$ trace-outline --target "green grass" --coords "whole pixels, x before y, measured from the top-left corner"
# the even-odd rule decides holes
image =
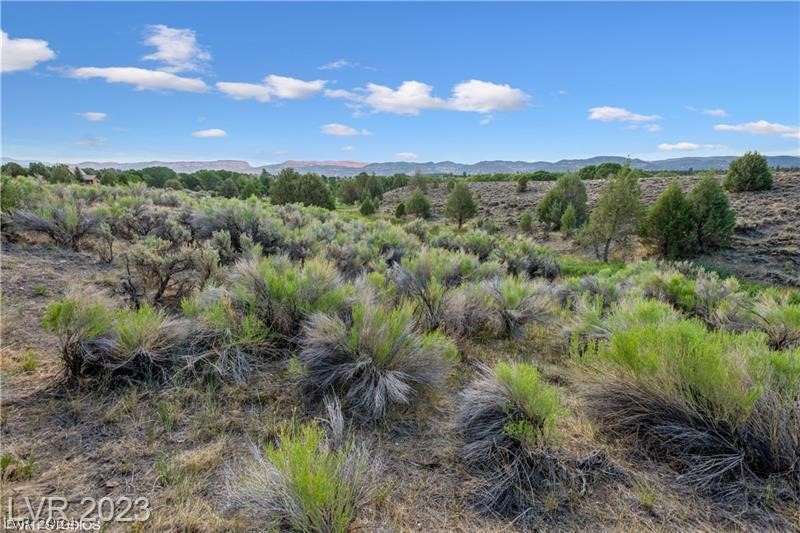
[[[681,320],[671,323],[637,326],[615,332],[609,343],[601,343],[595,356],[638,380],[645,382],[702,413],[711,420],[727,422],[734,427],[748,417],[753,406],[763,391],[762,384],[755,380],[748,370],[748,359],[767,353],[765,338],[761,333],[737,334],[720,331],[709,332],[701,322],[693,320]]]
[[[29,373],[35,371],[38,365],[36,354],[32,349],[27,349],[20,365],[20,369],[24,372]]]
[[[366,471],[363,465],[354,472],[349,472],[351,467],[348,463],[348,447],[332,449],[327,445],[324,430],[316,425],[303,425],[299,428],[283,431],[279,446],[269,445],[265,451],[265,456],[285,479],[286,486],[295,502],[299,507],[298,512],[287,517],[293,529],[300,531],[348,532],[355,515],[359,498],[358,483],[352,483],[351,475],[357,479],[365,475]]]
[[[157,349],[161,330],[167,317],[162,310],[154,308],[148,305],[144,305],[137,309],[123,309],[118,312],[114,326],[118,339],[120,353],[132,353],[138,350],[151,351]]]
[[[46,308],[43,320],[43,327],[47,330],[55,333],[66,340],[74,341],[94,338],[108,331],[114,322],[114,313],[106,304],[77,296],[69,296],[61,300],[52,303]]]
[[[617,272],[625,267],[625,263],[620,261],[611,261],[607,263],[601,261],[591,260],[573,256],[559,256],[558,262],[561,267],[562,275],[566,277],[580,277],[589,275],[608,274],[612,274]]]
[[[34,285],[33,290],[35,296],[43,297],[48,295],[48,287],[42,284],[36,284],[38,285]]]
[[[509,363],[501,362],[496,365],[495,372],[497,380],[508,392],[513,402],[522,412],[523,418],[509,421],[503,428],[511,436],[529,446],[536,447],[553,443],[556,439],[555,423],[562,410],[557,389],[543,381],[538,371],[534,366],[522,363]]]

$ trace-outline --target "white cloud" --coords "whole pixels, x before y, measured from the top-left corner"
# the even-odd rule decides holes
[[[777,123],[773,123],[763,120],[735,125],[721,124],[715,125],[714,128],[717,131],[732,132],[745,132],[757,135],[781,135],[788,138],[798,138],[800,135],[800,129],[796,126],[789,126]]]
[[[529,98],[524,92],[505,84],[498,84],[474,79],[457,84],[453,89],[449,105],[453,109],[461,111],[474,111],[484,113],[495,111],[513,111],[525,107]]]
[[[56,55],[54,51],[50,49],[47,41],[37,39],[21,38],[14,39],[9,37],[5,31],[0,32],[0,72],[9,72],[32,69],[36,64],[53,59]]]
[[[399,160],[413,160],[417,159],[418,155],[412,152],[399,152],[395,154],[395,158]]]
[[[281,99],[302,99],[307,98],[321,91],[326,84],[327,80],[320,80],[306,81],[284,76],[268,75],[261,84],[237,82],[216,82],[216,88],[235,100],[254,99],[261,102],[268,102],[274,98]]]
[[[327,135],[338,136],[357,136],[359,135],[366,136],[373,135],[371,131],[364,129],[360,130],[343,124],[333,123],[329,123],[320,127],[321,132]]]
[[[493,111],[507,111],[518,110],[528,104],[529,96],[522,91],[505,84],[499,84],[478,80],[469,80],[454,85],[449,99],[433,96],[433,86],[417,81],[403,81],[396,89],[371,82],[364,87],[350,91],[341,89],[326,90],[325,95],[330,98],[347,100],[358,113],[362,107],[367,107],[373,112],[385,112],[404,115],[419,115],[422,110],[439,109],[472,112],[489,113]]]
[[[151,54],[145,55],[142,59],[162,62],[167,65],[158,70],[174,73],[189,71],[200,71],[211,58],[211,54],[198,45],[195,32],[190,29],[177,29],[160,24],[147,26],[145,44],[156,47],[157,51]]]
[[[729,115],[728,114],[724,109],[720,108],[715,108],[717,109],[704,109],[703,112],[705,115],[717,117],[726,117]]]
[[[657,124],[651,124],[646,126],[647,131],[653,133],[655,133],[661,131],[661,126]]]
[[[265,83],[276,97],[284,99],[302,99],[307,98],[322,90],[327,82],[324,80],[305,81],[289,77],[270,75],[265,79]]]
[[[631,112],[624,108],[604,106],[594,107],[589,109],[588,120],[597,120],[607,122],[611,121],[634,122],[652,122],[663,118],[658,115],[644,115]]]
[[[105,113],[101,112],[84,112],[75,114],[79,116],[90,122],[97,122],[107,120],[105,119],[109,116]]]
[[[334,99],[340,99],[352,101],[361,101],[363,98],[363,96],[355,92],[342,89],[325,89],[324,94],[326,97]]]
[[[340,149],[343,151],[353,151],[354,149],[355,148],[351,145],[346,145],[348,146],[344,146]]]
[[[413,81],[405,81],[395,90],[385,86],[369,83],[366,88],[368,94],[364,97],[364,102],[376,112],[387,112],[399,114],[419,115],[421,110],[428,109],[442,108],[446,107],[446,102],[440,98],[432,96],[433,87],[424,83]]]
[[[332,61],[323,65],[319,66],[318,69],[323,70],[333,70],[356,66],[356,64],[350,62],[344,59],[337,59],[339,60]]]
[[[109,83],[124,83],[134,85],[137,90],[170,90],[192,92],[203,92],[208,88],[202,79],[181,77],[171,73],[134,67],[81,67],[66,71],[68,76],[79,79],[102,78]]]
[[[107,144],[107,140],[102,137],[84,137],[73,141],[73,144],[80,146],[91,147],[96,147],[101,146]]]
[[[494,120],[494,116],[490,114],[489,115],[485,115],[479,122],[480,125],[486,125],[493,121]]]
[[[192,133],[192,136],[200,138],[216,138],[227,137],[227,134],[224,130],[216,128],[209,129],[199,130]]]
[[[719,149],[724,149],[726,146],[715,144],[698,144],[684,141],[673,144],[662,143],[658,145],[657,149],[660,151],[692,151],[702,149],[714,150]]]
[[[224,93],[231,98],[235,100],[253,99],[262,102],[267,102],[271,99],[272,95],[269,88],[265,85],[239,82],[218,82],[216,85],[217,89]]]

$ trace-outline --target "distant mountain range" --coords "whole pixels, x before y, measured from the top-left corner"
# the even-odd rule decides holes
[[[556,172],[572,172],[588,165],[596,165],[607,162],[624,163],[628,158],[613,156],[598,156],[586,159],[570,159],[553,162],[540,161],[534,162],[497,160],[466,164],[448,161],[438,162],[391,162],[371,163],[352,161],[287,161],[280,163],[253,167],[247,161],[233,160],[193,161],[153,161],[126,163],[87,161],[76,164],[82,168],[93,168],[139,169],[152,166],[166,166],[178,172],[193,172],[201,169],[259,173],[263,170],[273,174],[285,168],[293,168],[303,171],[338,177],[348,177],[363,172],[379,175],[391,175],[397,173],[413,174],[419,172],[426,174],[444,174],[465,175],[500,173],[531,172],[541,170]],[[719,156],[715,157],[687,157],[650,161],[635,159],[629,160],[632,167],[652,171],[685,171],[690,170],[725,169],[736,156]],[[767,156],[768,162],[771,167],[800,167],[800,156]],[[3,163],[13,161],[25,165],[31,162],[2,157]]]

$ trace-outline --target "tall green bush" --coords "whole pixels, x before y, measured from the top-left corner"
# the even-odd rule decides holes
[[[692,257],[698,250],[697,228],[692,206],[676,180],[672,182],[649,209],[642,228],[642,237],[645,242],[655,246],[663,257],[670,259]]]
[[[553,188],[542,198],[537,208],[537,214],[538,220],[554,229],[560,229],[562,216],[570,204],[575,212],[576,227],[583,225],[587,217],[587,209],[586,205],[587,197],[585,185],[576,174],[568,174],[560,177]]]
[[[735,225],[735,215],[722,188],[713,176],[705,176],[693,189],[689,195],[689,200],[693,208],[697,224],[697,234],[700,247],[704,250],[708,250],[728,245]]]
[[[409,198],[406,203],[406,212],[412,215],[422,218],[429,218],[430,216],[431,205],[429,200],[425,193],[420,189],[416,189]]]
[[[767,159],[762,155],[754,151],[748,152],[730,163],[728,172],[725,180],[724,185],[727,190],[735,192],[748,191],[756,191],[768,189],[772,188],[772,175],[768,166]]]

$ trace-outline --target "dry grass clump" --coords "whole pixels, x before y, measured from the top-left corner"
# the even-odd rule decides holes
[[[452,343],[438,332],[420,334],[416,332],[413,306],[404,302],[393,309],[365,298],[353,307],[351,320],[346,320],[339,316],[321,313],[312,316],[305,330],[299,359],[305,366],[304,386],[311,398],[320,398],[331,391],[341,398],[344,408],[354,416],[365,421],[378,421],[398,408],[413,405],[423,392],[437,391],[443,385],[456,351]]]
[[[344,533],[350,531],[359,511],[372,500],[377,484],[377,463],[366,447],[345,436],[338,403],[328,403],[328,431],[316,424],[293,425],[281,432],[277,444],[269,444],[262,450],[254,449],[254,457],[241,473],[232,475],[228,483],[227,498],[231,504],[244,508],[276,530]]]
[[[542,513],[554,512],[563,506],[575,492],[595,476],[589,471],[601,469],[606,461],[595,454],[586,458],[571,458],[558,449],[559,437],[556,427],[557,419],[564,414],[557,389],[543,381],[535,367],[521,363],[498,363],[493,370],[483,366],[478,377],[461,395],[456,423],[463,440],[460,450],[460,457],[467,470],[479,480],[479,488],[476,495],[477,505],[482,512],[498,515],[525,525],[532,525]]]
[[[535,323],[547,323],[551,315],[552,295],[546,287],[515,276],[508,276],[501,278],[494,278],[477,283],[468,283],[459,288],[446,303],[442,325],[444,331],[458,338],[474,337],[484,335],[506,338],[521,339],[528,324]]]
[[[13,213],[13,225],[16,231],[44,233],[57,244],[78,251],[82,240],[96,232],[100,223],[99,217],[87,211],[82,202],[69,196],[61,198],[53,198],[49,201],[43,203],[34,211],[26,209],[19,209]]]
[[[553,253],[546,248],[537,245],[528,239],[518,239],[508,243],[503,247],[499,248],[498,252],[505,262],[509,274],[516,275],[526,275],[530,278],[542,277],[551,281],[561,275],[561,269]]]
[[[604,430],[614,435],[634,438],[644,452],[675,467],[684,482],[702,491],[729,497],[747,495],[764,498],[767,484],[782,497],[800,501],[800,379],[800,360],[797,353],[785,353],[777,357],[768,350],[765,337],[759,333],[735,334],[724,331],[709,331],[699,321],[681,320],[633,327],[613,332],[610,341],[597,344],[593,353],[584,356],[598,371],[594,385],[589,388],[587,408]]]
[[[164,380],[184,352],[189,327],[186,321],[168,318],[163,311],[145,305],[137,309],[118,309],[107,298],[95,293],[70,291],[65,298],[49,305],[43,319],[43,326],[58,335],[65,376],[70,379],[90,377],[105,381],[120,379],[141,380]]]
[[[232,267],[228,283],[237,305],[260,320],[278,337],[288,344],[295,343],[305,321],[316,312],[337,314],[346,312],[352,302],[353,286],[344,283],[340,275],[332,263],[318,258],[308,260],[301,265],[292,262],[284,256],[263,257],[256,253],[250,257],[243,258]]]
[[[786,296],[763,294],[755,303],[753,310],[758,327],[768,335],[770,347],[776,350],[790,349],[800,346],[800,303],[791,304]]]
[[[194,374],[209,374],[239,383],[244,381],[253,362],[274,353],[274,342],[267,327],[253,314],[245,314],[235,307],[230,294],[222,288],[208,288],[200,294],[182,302],[182,308],[185,316],[192,319],[192,328],[188,340],[188,351],[184,364],[184,371]]]
[[[416,257],[405,260],[400,264],[394,264],[387,273],[397,287],[397,294],[411,299],[414,303],[419,327],[425,331],[431,331],[441,327],[448,299],[452,296],[452,289],[469,280],[479,280],[496,274],[499,266],[492,262],[480,263],[476,256],[460,253],[454,253],[435,248],[423,248]]]

